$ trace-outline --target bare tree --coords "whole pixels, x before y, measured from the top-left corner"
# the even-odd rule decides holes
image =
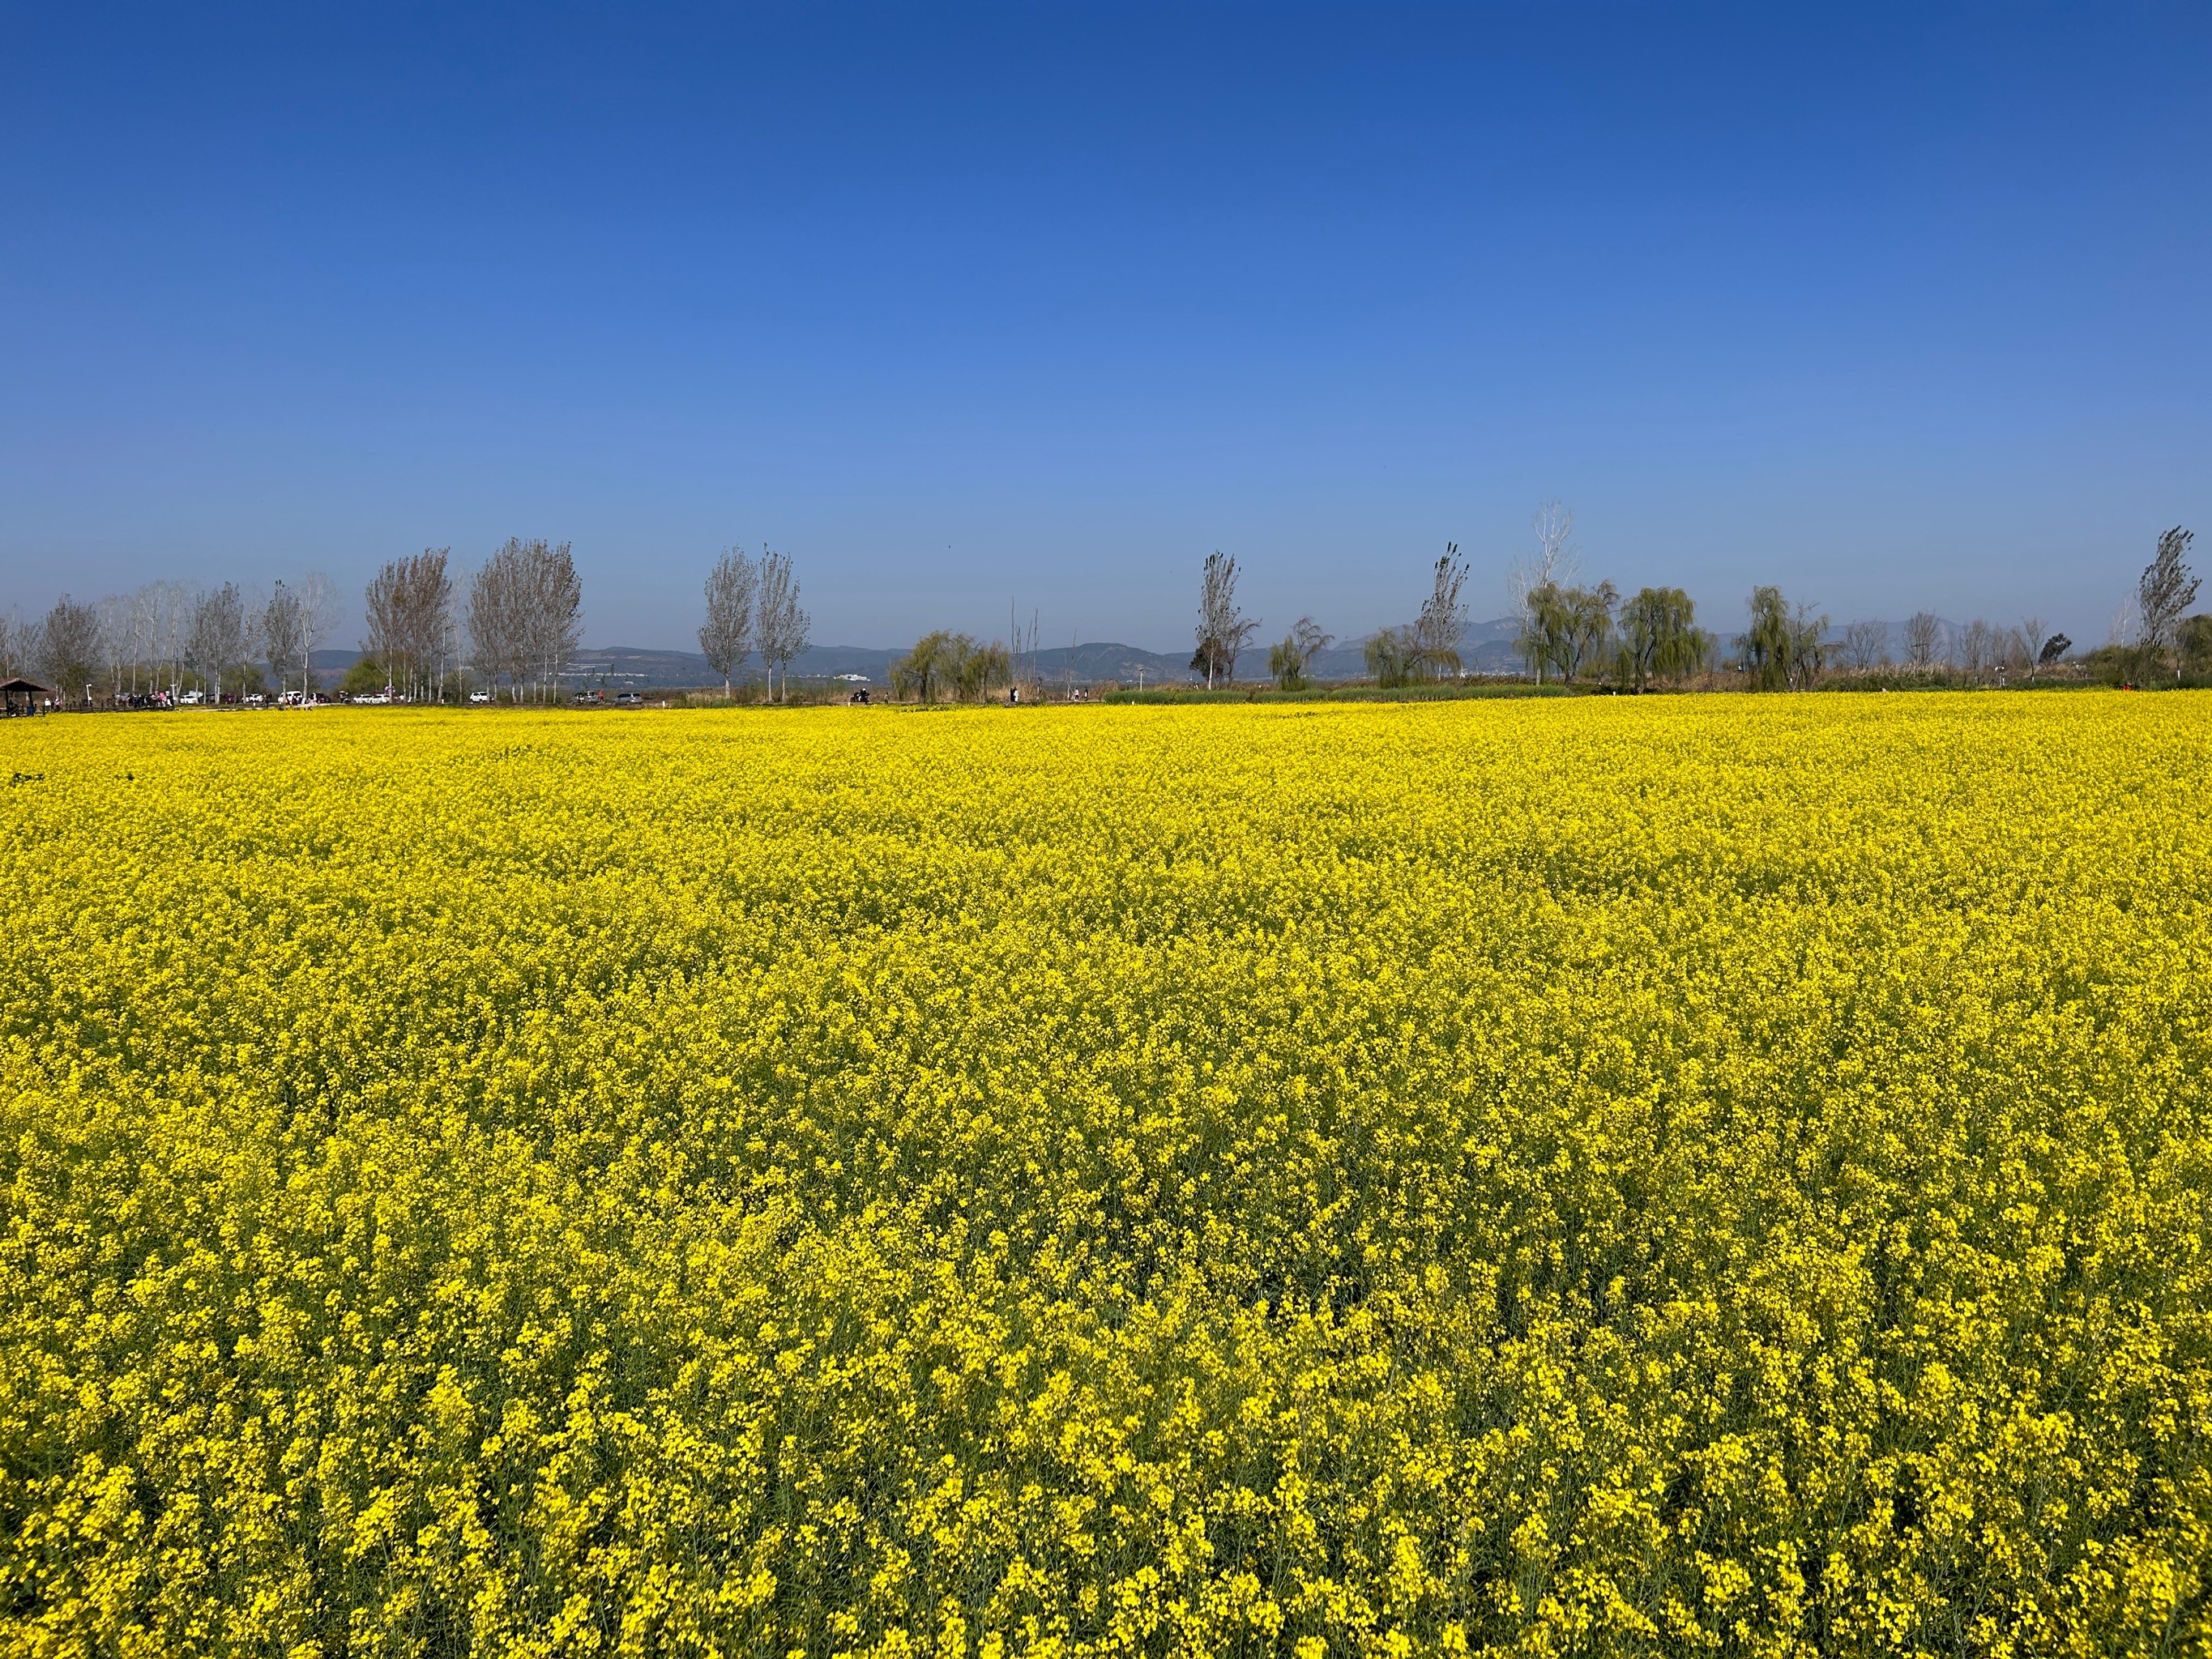
[[[1019,623],[1018,613],[1010,599],[1010,622],[1013,696],[1015,701],[1036,701],[1039,689],[1040,673],[1038,656],[1041,628],[1037,611],[1033,609],[1031,623],[1026,625]]]
[[[104,595],[97,603],[97,633],[103,677],[109,681],[111,702],[120,701],[126,662],[131,653],[130,596],[122,594]]]
[[[1987,620],[1977,617],[1963,630],[1954,642],[1954,659],[1957,665],[1971,675],[1980,676],[1996,665],[1998,641],[1996,632]]]
[[[1537,544],[1534,557],[1535,569],[1547,580],[1562,580],[1571,575],[1577,556],[1574,544],[1574,521],[1572,511],[1563,502],[1553,499],[1542,504],[1531,520]]]
[[[336,629],[339,620],[337,584],[330,575],[321,571],[308,571],[301,578],[296,591],[301,607],[301,661],[304,690],[312,693],[314,688],[313,659],[314,653]]]
[[[2178,526],[2160,534],[2153,562],[2144,569],[2136,596],[2140,617],[2139,644],[2148,668],[2154,672],[2175,644],[2179,622],[2197,597],[2201,583],[2190,568],[2186,557],[2194,533]]]
[[[466,621],[476,669],[493,688],[504,679],[518,698],[524,671],[524,544],[512,538],[476,572],[466,602]]]
[[[726,700],[732,695],[732,677],[750,653],[754,629],[754,609],[761,577],[757,565],[734,544],[720,555],[705,583],[706,617],[698,631],[699,643],[709,665],[725,678]]]
[[[1413,629],[1420,672],[1427,678],[1461,674],[1462,666],[1459,646],[1467,629],[1468,608],[1460,596],[1468,571],[1466,563],[1457,558],[1457,544],[1449,542],[1433,568],[1431,592],[1425,601]]]
[[[180,580],[165,580],[149,584],[149,607],[153,619],[149,648],[153,657],[157,683],[164,679],[172,697],[179,691],[189,642],[191,623],[197,602],[191,590]]]
[[[276,676],[280,698],[287,688],[290,668],[301,664],[305,656],[304,606],[298,594],[279,579],[258,617],[258,630],[265,659]]]
[[[1555,500],[1543,503],[1531,520],[1537,543],[1533,552],[1509,566],[1506,586],[1510,611],[1518,624],[1516,647],[1540,684],[1551,656],[1545,647],[1551,635],[1539,614],[1540,595],[1556,596],[1571,584],[1579,562],[1573,538],[1573,514],[1564,503]]]
[[[448,572],[449,548],[427,548],[420,554],[386,562],[369,585],[364,595],[369,629],[368,650],[384,666],[387,681],[414,699],[434,685],[443,690],[446,652],[452,630],[453,584]]]
[[[1933,665],[1943,632],[1941,620],[1929,611],[1921,611],[1914,613],[1905,624],[1905,642],[1909,665],[1924,670]]]
[[[2026,659],[2027,671],[2031,679],[2034,678],[2043,660],[2043,648],[2049,637],[2041,618],[2031,616],[2021,618],[2018,625],[2017,633]]]
[[[64,703],[79,696],[89,707],[92,678],[99,671],[101,649],[100,617],[95,606],[74,601],[65,592],[49,611],[40,628],[40,661]]]
[[[1863,620],[1850,623],[1844,631],[1841,651],[1844,660],[1853,669],[1863,672],[1871,669],[1887,659],[1889,630],[1887,622]]]
[[[159,608],[156,596],[157,582],[142,583],[130,596],[129,620],[131,639],[131,692],[135,695],[140,691],[142,677],[150,677],[150,683],[158,686]]]
[[[1791,624],[1792,643],[1791,678],[1793,690],[1810,690],[1828,662],[1828,637],[1829,618],[1826,613],[1815,612],[1808,603],[1800,601],[1794,606]]]
[[[244,666],[248,651],[246,612],[244,599],[234,583],[225,583],[222,588],[202,593],[194,606],[185,654],[204,681],[212,702],[220,703],[222,682]]]
[[[387,562],[371,580],[363,593],[367,635],[362,647],[365,654],[374,659],[381,669],[386,687],[404,683],[403,642],[404,633],[403,579],[399,561]]]
[[[542,540],[529,544],[527,633],[532,664],[543,680],[549,702],[580,641],[581,584],[567,542],[554,546]]]
[[[155,607],[151,584],[143,584],[128,597],[125,626],[129,635],[130,691],[135,698],[139,693],[142,671],[150,663],[155,623]]]
[[[11,678],[25,673],[32,665],[30,659],[36,653],[32,648],[29,627],[13,613],[0,613],[0,678]]]
[[[1200,619],[1195,629],[1196,647],[1190,667],[1205,674],[1207,688],[1213,688],[1218,675],[1224,684],[1232,682],[1236,661],[1259,627],[1258,619],[1246,617],[1237,605],[1236,588],[1240,572],[1237,559],[1217,550],[1209,555],[1202,566]]]
[[[2110,625],[2107,642],[2109,646],[2125,648],[2136,643],[2139,616],[2136,596],[2130,594],[2123,599],[2115,610]]]
[[[466,603],[467,627],[477,669],[493,684],[503,677],[519,696],[524,685],[535,683],[549,698],[577,647],[580,631],[581,588],[568,544],[510,538],[474,575]]]
[[[782,679],[778,700],[787,700],[789,665],[807,649],[811,617],[798,604],[799,590],[789,556],[764,549],[760,562],[757,627],[757,649],[769,666],[772,691],[780,670]]]
[[[449,573],[450,547],[426,548],[421,555],[405,562],[402,611],[405,634],[405,649],[414,682],[414,696],[428,690],[434,701],[442,701],[453,628],[453,582]]]

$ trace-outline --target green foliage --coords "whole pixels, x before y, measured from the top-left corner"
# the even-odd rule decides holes
[[[365,654],[350,665],[340,681],[337,690],[348,697],[381,692],[387,684],[386,672],[382,663],[375,656]]]
[[[1814,616],[1801,605],[1793,613],[1777,586],[1763,586],[1755,588],[1747,603],[1751,623],[1739,641],[1743,669],[1753,690],[1767,690],[1809,689],[1825,664],[1826,615]]]
[[[1000,643],[980,644],[968,634],[936,630],[921,638],[908,654],[891,664],[890,677],[895,696],[928,703],[944,700],[974,701],[1010,682],[1012,663],[1007,649]]]
[[[1626,685],[1640,691],[1654,680],[1677,681],[1703,671],[1710,660],[1711,636],[1696,626],[1694,601],[1680,588],[1656,588],[1646,586],[1622,605],[1620,623],[1620,678]]]
[[[1322,630],[1310,617],[1301,617],[1284,640],[1269,649],[1269,672],[1280,690],[1295,691],[1304,689],[1306,672],[1313,657],[1329,644],[1334,637]]]
[[[1593,665],[1600,667],[1613,629],[1613,611],[1619,595],[1610,580],[1592,587],[1565,586],[1552,580],[1534,588],[1527,598],[1528,623],[1519,644],[1525,656],[1535,665],[1540,681],[1548,669],[1571,685]]]
[[[958,664],[955,678],[956,691],[962,701],[976,701],[992,690],[1004,688],[1012,679],[1012,660],[1006,647],[995,641],[974,647],[966,653]]]
[[[1419,675],[1420,661],[1419,644],[1410,627],[1380,629],[1364,642],[1364,655],[1367,672],[1377,686],[1385,690],[1401,688],[1413,682]]]
[[[2212,674],[2212,615],[2199,613],[2187,617],[2179,624],[2178,634],[2178,650],[2182,672],[2195,675]]]

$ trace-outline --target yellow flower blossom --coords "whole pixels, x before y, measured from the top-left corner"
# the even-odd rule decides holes
[[[116,717],[0,725],[0,1645],[18,1653],[950,1655],[2203,1652],[2212,1622],[2212,697],[2081,694],[1024,710]]]

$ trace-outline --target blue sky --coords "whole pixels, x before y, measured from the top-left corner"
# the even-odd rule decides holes
[[[584,570],[592,642],[686,644],[705,566],[732,540],[792,552],[822,641],[896,645],[933,625],[1001,629],[1011,599],[1047,637],[1187,643],[1199,561],[1216,546],[1245,561],[1247,606],[1273,629],[1308,611],[1347,637],[1407,617],[1446,538],[1472,559],[1476,614],[1494,614],[1540,501],[1571,505],[1587,574],[1686,586],[1723,629],[1759,580],[1846,617],[2039,613],[2098,640],[2166,525],[2212,520],[2210,8],[1352,7],[326,8],[8,9],[0,33],[0,609],[124,588],[153,575],[258,582],[319,567],[355,592],[380,559],[438,544],[473,562],[510,533],[571,539]]]

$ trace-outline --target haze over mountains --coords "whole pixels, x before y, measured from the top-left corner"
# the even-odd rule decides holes
[[[1096,641],[1040,648],[1036,654],[1036,672],[1045,680],[1071,679],[1079,684],[1115,681],[1125,685],[1192,684],[1203,678],[1190,668],[1190,653],[1160,653],[1117,642]],[[567,680],[643,688],[711,685],[720,679],[698,652],[609,646],[580,649],[563,677]],[[793,663],[793,673],[802,680],[859,674],[874,686],[889,683],[891,664],[908,648],[825,644],[811,646]],[[1516,625],[1510,617],[1470,624],[1462,649],[1469,672],[1507,672],[1519,664],[1510,645]],[[1333,646],[1313,659],[1311,676],[1323,680],[1352,678],[1365,673],[1363,639]],[[1240,653],[1236,668],[1238,679],[1263,679],[1268,676],[1267,647],[1263,644]],[[320,650],[313,654],[318,673],[343,673],[361,659],[360,651]],[[758,676],[757,659],[746,678]]]
[[[1203,678],[1190,667],[1189,653],[1157,652],[1118,642],[1092,641],[1041,648],[1036,655],[1036,672],[1042,679],[1091,685],[1111,680],[1125,686],[1194,684]],[[719,680],[700,653],[609,645],[580,650],[563,678],[569,682],[641,688],[708,687]],[[842,675],[860,675],[874,687],[889,684],[891,664],[908,648],[828,644],[811,646],[793,665],[800,679],[825,679]],[[1512,617],[1499,617],[1469,625],[1461,651],[1469,672],[1498,673],[1518,672],[1523,665],[1511,644],[1518,626]],[[1364,638],[1332,645],[1312,659],[1310,677],[1322,681],[1357,679],[1366,673]],[[342,674],[361,659],[360,652],[327,649],[313,653],[313,665],[319,675]],[[1265,644],[1242,652],[1236,668],[1238,680],[1261,680],[1269,677]],[[1942,654],[1964,629],[1947,619],[1941,623]],[[1905,626],[1901,621],[1888,623],[1891,650],[1902,655]],[[757,678],[761,670],[756,659],[741,678]],[[1843,619],[1832,619],[1831,640],[1840,634]],[[2077,651],[2094,642],[2076,640]],[[1724,646],[1733,635],[1722,629]]]

